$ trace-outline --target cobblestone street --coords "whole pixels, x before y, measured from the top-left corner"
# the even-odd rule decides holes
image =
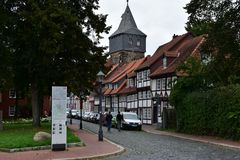
[[[140,159],[144,160],[148,159],[157,160],[240,160],[240,154],[239,150],[222,147],[214,145],[197,142],[166,136],[157,135],[149,133],[142,131],[135,131],[123,130],[119,133],[116,129],[112,129],[110,133],[107,132],[107,128],[103,126],[104,137],[126,148],[126,152],[118,156],[106,158],[109,160],[127,160],[125,159],[132,160],[140,160]],[[97,134],[99,126],[93,123],[83,122],[83,128],[87,129]],[[74,123],[78,123],[80,121],[74,121]]]

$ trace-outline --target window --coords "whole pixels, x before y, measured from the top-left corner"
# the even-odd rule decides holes
[[[116,84],[118,83],[114,84],[114,89],[117,89],[118,88],[118,84]]]
[[[134,101],[134,95],[128,95],[127,98],[128,103],[129,102]]]
[[[140,40],[138,38],[137,43],[138,48],[141,44]]]
[[[157,79],[156,85],[157,89],[156,87],[157,90],[161,90],[162,85],[161,84],[161,79]]]
[[[128,79],[128,84],[129,82],[128,86],[130,87],[134,87],[134,80],[132,79]]]
[[[147,80],[147,70],[146,70],[144,71],[143,72],[143,80]]]
[[[151,98],[152,96],[152,95],[151,91],[147,91],[147,98]]]
[[[164,57],[163,60],[163,68],[165,69],[167,66],[167,57]]]
[[[108,86],[109,89],[112,89],[112,84],[109,83]]]
[[[142,80],[142,72],[138,72],[138,79],[141,80]]]
[[[125,96],[121,96],[119,100],[121,102],[125,102],[126,101],[126,97]]]
[[[136,102],[137,98],[137,94],[134,95],[134,99]]]
[[[143,99],[143,95],[142,92],[140,92],[138,93],[139,99]]]
[[[132,38],[131,39],[130,37],[128,42],[131,46],[133,43],[133,42]]]
[[[110,105],[110,98],[108,97],[106,97],[106,105]]]
[[[171,89],[172,83],[171,85],[172,81],[171,83],[171,77],[168,77],[167,80],[167,89]]]
[[[151,119],[152,114],[151,113],[152,110],[149,108],[143,108],[143,119]]]
[[[143,98],[146,99],[147,98],[146,91],[143,91]]]
[[[147,72],[147,80],[150,80],[150,76],[149,78],[150,73],[150,69],[148,69]]]
[[[9,98],[16,98],[16,91],[14,89],[10,89],[9,92]]]
[[[166,88],[166,79],[164,78],[162,78],[162,90],[165,90]]]
[[[15,114],[15,106],[9,106],[9,116],[14,116]]]

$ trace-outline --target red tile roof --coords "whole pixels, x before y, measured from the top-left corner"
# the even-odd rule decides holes
[[[126,77],[131,78],[136,77],[136,72],[132,72],[126,75],[128,76]]]
[[[137,93],[137,88],[135,87],[127,87],[129,88],[124,88],[117,94],[126,94]]]
[[[171,47],[175,49],[175,51],[167,52],[169,51],[165,52],[164,51],[161,53],[166,55],[164,56],[171,55],[171,57],[177,55],[175,59],[175,60],[171,61],[173,62],[167,66],[168,67],[164,69],[162,66],[157,68],[154,72],[150,74],[150,77],[160,76],[161,75],[175,72],[176,70],[177,64],[181,62],[190,56],[195,56],[199,58],[200,58],[200,56],[198,52],[197,54],[197,50],[204,40],[205,39],[204,36],[199,36],[197,37],[193,37],[182,40],[180,44],[177,45],[179,46],[173,46]],[[168,53],[168,54],[165,53],[169,52]],[[160,52],[159,54],[161,54]]]
[[[175,54],[173,53],[178,54],[176,53],[177,51],[177,47],[182,44],[180,43],[185,40],[191,39],[194,36],[190,33],[185,33],[187,34],[184,34],[180,36],[176,36],[169,42],[165,44],[160,46],[155,52],[152,57],[147,60],[143,65],[139,66],[136,70],[141,70],[149,67],[157,61],[158,61],[159,58],[165,54],[163,53],[170,55]]]
[[[113,89],[108,89],[110,88],[106,89],[106,91],[102,94],[106,95],[110,95],[110,94]]]
[[[110,94],[113,95],[113,94],[117,94],[123,89],[127,86],[127,80],[126,80],[120,85],[121,86],[116,89],[112,90]]]
[[[111,73],[106,74],[110,76],[106,76],[105,81],[104,79],[104,83],[115,83],[121,80],[129,74],[133,72],[134,72],[135,69],[143,63],[150,57],[148,55],[147,57],[137,60],[135,60],[131,62],[126,64],[118,65],[116,69],[110,74]]]

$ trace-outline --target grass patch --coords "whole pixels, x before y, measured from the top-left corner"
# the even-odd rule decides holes
[[[40,146],[51,145],[51,139],[49,140],[37,142],[34,141],[33,138],[35,134],[36,133],[40,131],[51,133],[51,124],[49,123],[42,123],[41,126],[42,124],[41,128],[32,128],[32,124],[30,123],[13,123],[9,124],[4,124],[4,128],[1,132],[0,130],[0,148],[5,148],[9,149],[16,148],[31,147]],[[73,134],[71,130],[68,129],[67,134],[67,143],[79,142],[80,141],[78,137]]]

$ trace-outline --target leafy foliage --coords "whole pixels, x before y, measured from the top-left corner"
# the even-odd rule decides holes
[[[206,42],[203,46],[202,52],[210,57],[211,61],[208,67],[208,75],[213,84],[220,85],[227,85],[233,83],[240,83],[240,65],[239,67],[240,58],[239,54],[240,50],[240,1],[226,0],[217,1],[213,0],[192,0],[185,8],[190,15],[187,24],[187,30],[192,32],[198,35],[201,34],[209,34]]]
[[[42,100],[42,95],[49,92],[52,85],[66,85],[73,92],[77,93],[85,87],[91,88],[93,80],[95,80],[95,76],[99,69],[102,68],[106,58],[102,54],[105,48],[99,45],[99,40],[103,32],[108,32],[110,28],[105,25],[107,15],[97,14],[93,11],[99,9],[98,0],[10,0],[5,0],[0,2],[0,33],[1,41],[0,46],[4,49],[1,53],[5,59],[11,58],[8,63],[2,63],[5,65],[10,66],[11,70],[10,75],[13,75],[13,85],[19,88],[28,88],[30,83],[31,86],[33,102],[37,103]],[[32,104],[33,108],[39,108],[36,104]],[[33,109],[33,116],[38,113]]]
[[[178,131],[194,134],[207,135],[211,135],[220,136],[226,138],[236,139],[240,140],[240,121],[239,117],[240,109],[240,85],[232,85],[225,87],[221,87],[209,90],[205,92],[194,92],[186,94],[184,99],[179,103],[177,109],[176,107],[177,112],[178,126]]]
[[[206,88],[206,83],[204,80],[205,69],[204,65],[201,64],[201,61],[193,57],[189,57],[184,63],[179,64],[177,68],[177,72],[183,74],[183,76],[178,78],[177,82],[174,86],[173,90],[171,92],[170,100],[173,106],[178,106],[177,104],[182,101],[182,97],[186,97],[183,95],[185,95],[192,92],[197,91],[205,90]]]

